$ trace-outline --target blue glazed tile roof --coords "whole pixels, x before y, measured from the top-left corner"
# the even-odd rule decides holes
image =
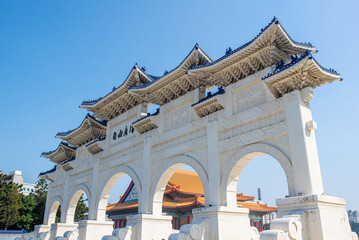
[[[194,66],[190,66],[188,70],[203,68],[209,66],[213,65],[225,59],[235,53],[243,49],[249,45],[253,42],[268,28],[273,24],[280,24],[278,19],[275,16],[270,23],[266,27],[262,28],[259,34],[250,41],[234,50],[230,49],[232,48],[227,49],[226,54],[213,62],[210,57],[202,50],[202,52],[211,62],[202,65]],[[133,89],[141,89],[147,87],[156,82],[170,73],[177,69],[188,57],[194,50],[200,49],[200,48],[197,42],[193,48],[182,61],[178,66],[169,71],[165,71],[165,73],[161,76],[156,76],[150,75],[143,71],[141,72],[153,81],[144,84],[138,85],[131,85],[128,90]],[[104,97],[101,97],[95,100],[83,101],[81,105],[93,105],[105,98],[114,91],[122,86],[125,82],[118,87],[114,87],[112,91]],[[291,41],[295,44],[302,47],[307,48],[313,50],[316,48],[310,43],[301,43],[294,40],[288,35],[284,28],[282,29]],[[137,64],[135,64],[129,75],[131,74],[132,70],[136,68]]]
[[[43,172],[40,173],[39,176],[45,175],[56,171],[57,166],[55,165],[53,168],[47,171]]]
[[[208,92],[205,98],[200,99],[199,101],[191,105],[192,107],[196,105],[209,99],[218,95],[224,94],[225,92],[225,90],[221,87],[219,87],[217,92],[214,93]]]
[[[169,71],[165,71],[165,72],[162,76],[158,77],[152,82],[146,83],[147,84],[137,85],[132,85],[129,87],[129,91],[131,89],[139,89],[144,88],[152,84],[158,80],[162,78],[180,67],[183,63],[189,56],[193,51],[200,49],[199,45],[197,42],[194,47],[191,50],[181,62],[181,63],[171,70]],[[203,50],[201,48],[202,53],[211,61],[212,61],[210,57],[206,54],[205,54]]]
[[[98,120],[93,116],[89,114],[87,114],[83,121],[81,123],[77,128],[67,131],[63,132],[60,132],[56,134],[56,138],[58,136],[66,136],[78,129],[79,129],[87,118],[90,118],[100,124],[104,126],[108,125],[107,124],[107,121],[103,120]]]
[[[61,145],[63,145],[74,150],[78,149],[75,147],[70,146],[65,142],[61,142],[57,148],[55,150],[46,152],[42,152],[41,155],[42,156],[48,156],[57,151]]]
[[[157,76],[150,75],[146,73],[144,68],[139,68],[136,62],[135,64],[132,68],[130,72],[125,79],[126,79],[121,85],[117,87],[113,87],[112,91],[104,96],[94,100],[90,100],[84,101],[80,104],[83,105],[93,105],[100,101],[101,99],[105,98],[110,94],[119,88],[123,86],[126,82],[126,81],[131,74],[133,70],[137,69],[146,76],[153,81],[157,81],[156,80],[161,77],[155,77]]]
[[[304,59],[308,57],[308,59],[313,59],[318,66],[324,71],[330,74],[333,74],[339,76],[341,75],[336,71],[333,69],[327,69],[323,67],[317,62],[309,51],[308,49],[305,53],[299,56],[297,55],[293,55],[291,58],[291,62],[287,64],[283,64],[283,62],[278,64],[277,68],[274,72],[270,73],[269,72],[266,76],[262,77],[262,80],[264,80],[287,69]]]
[[[273,24],[280,24],[278,19],[275,16],[270,23],[265,27],[261,29],[260,33],[250,41],[239,47],[234,50],[233,50],[230,48],[226,50],[226,54],[218,59],[209,63],[203,64],[204,65],[194,66],[190,67],[189,70],[193,69],[197,69],[202,68],[213,65],[225,59],[235,53],[241,50],[249,45],[257,39],[267,28]],[[312,48],[314,49],[314,46],[310,43],[300,43],[295,41],[291,38],[289,36],[285,30],[283,29],[286,34],[290,39],[292,42],[303,47]]]
[[[102,97],[97,98],[99,99],[90,100],[86,100],[81,103],[81,105],[92,105],[96,103],[102,99]]]

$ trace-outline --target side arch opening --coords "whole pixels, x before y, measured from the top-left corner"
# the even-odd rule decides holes
[[[293,174],[292,170],[291,163],[287,157],[277,149],[271,146],[264,144],[255,144],[257,145],[245,147],[237,151],[225,165],[224,172],[222,179],[222,183],[221,192],[223,197],[222,202],[232,208],[240,207],[249,209],[249,216],[251,225],[257,227],[259,231],[265,230],[271,220],[275,218],[277,209],[275,203],[275,199],[284,197],[293,194],[294,190]]]
[[[48,225],[49,225],[60,222],[61,216],[61,206],[62,201],[60,199],[56,199],[52,202],[51,206],[48,211],[48,216],[46,217],[45,215],[45,219],[44,223]]]
[[[89,204],[89,200],[91,196],[90,193],[89,189],[84,185],[83,185],[78,189],[76,190],[70,195],[71,197],[67,206],[67,211],[63,213],[65,214],[64,219],[66,223],[72,223],[88,219]]]

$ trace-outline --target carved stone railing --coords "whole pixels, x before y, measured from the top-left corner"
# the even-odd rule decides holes
[[[23,234],[21,237],[17,237],[13,240],[48,240],[49,238],[49,234],[50,236],[49,232],[45,232],[37,233],[35,231],[33,232]]]
[[[64,236],[59,236],[55,237],[55,239],[53,240],[77,240],[78,238],[78,229],[71,231],[67,231],[62,235]]]
[[[290,215],[285,217],[274,220],[270,223],[270,230],[263,231],[260,235],[260,240],[302,240],[301,229],[302,231],[302,226],[300,220],[300,216],[298,215]]]
[[[113,230],[112,235],[107,235],[102,238],[102,240],[128,240],[135,239],[135,236],[132,236],[132,234],[135,234],[135,226],[127,226],[123,228],[118,228]]]
[[[204,236],[205,226],[206,222],[202,222],[201,224],[186,224],[182,226],[181,225],[180,231],[179,233],[175,233],[170,235],[168,239],[169,240],[204,240]]]

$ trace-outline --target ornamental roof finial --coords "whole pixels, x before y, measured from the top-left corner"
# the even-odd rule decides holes
[[[232,53],[232,50],[230,46],[227,50],[226,48],[226,55],[228,55]]]

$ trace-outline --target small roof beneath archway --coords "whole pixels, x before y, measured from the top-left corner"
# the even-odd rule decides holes
[[[47,152],[43,152],[41,153],[41,157],[44,157],[50,159],[50,161],[51,161],[57,164],[62,163],[66,161],[76,157],[76,147],[73,147],[64,142],[61,142],[57,148],[56,150],[51,151]]]
[[[75,129],[64,132],[60,132],[56,134],[56,138],[59,138],[66,141],[73,146],[79,147],[96,139],[103,139],[106,135],[106,130],[107,122],[102,120],[99,120],[89,114],[88,113],[82,122],[79,127],[75,128]]]

